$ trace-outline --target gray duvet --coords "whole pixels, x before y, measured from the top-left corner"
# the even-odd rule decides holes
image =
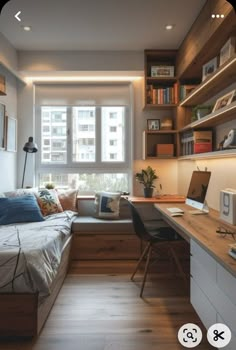
[[[50,294],[50,288],[53,280],[57,273],[61,258],[63,245],[71,233],[71,225],[76,213],[69,211],[64,212],[48,216],[45,221],[41,222],[18,224],[13,224],[4,226],[0,226],[0,293],[39,293],[39,297],[44,297]]]

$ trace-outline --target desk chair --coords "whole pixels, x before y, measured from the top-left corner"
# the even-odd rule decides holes
[[[187,280],[185,274],[183,270],[180,262],[174,250],[174,244],[178,241],[183,239],[170,227],[161,227],[153,228],[149,228],[146,226],[144,224],[139,213],[134,205],[129,201],[129,205],[131,212],[132,220],[134,229],[136,234],[142,241],[147,242],[146,246],[140,257],[135,269],[130,279],[133,280],[135,275],[138,270],[141,263],[145,257],[147,257],[146,261],[144,274],[140,293],[140,297],[142,297],[147,275],[151,256],[153,251],[158,252],[158,246],[165,244],[167,248],[167,252],[171,258],[175,261],[177,268],[181,276],[184,280],[185,284],[187,284]],[[157,223],[160,224],[160,221]]]

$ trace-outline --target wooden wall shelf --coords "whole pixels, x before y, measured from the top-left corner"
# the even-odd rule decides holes
[[[236,149],[227,149],[220,151],[216,151],[203,153],[188,155],[179,157],[178,159],[179,161],[188,160],[197,160],[212,159],[227,158],[236,157]]]
[[[236,55],[234,55],[231,60],[227,62],[221,66],[210,76],[193,90],[191,94],[184,99],[180,104],[180,106],[193,106],[201,103],[209,99],[236,81]]]
[[[236,113],[236,101],[227,106],[226,106],[198,120],[187,125],[179,131],[185,131],[189,129],[198,128],[200,128],[213,127],[229,121],[235,119]]]

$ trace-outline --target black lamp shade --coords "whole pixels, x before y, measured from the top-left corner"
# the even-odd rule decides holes
[[[28,153],[36,153],[38,151],[38,147],[36,143],[33,142],[33,137],[29,137],[27,144],[26,142],[23,148],[24,151]]]

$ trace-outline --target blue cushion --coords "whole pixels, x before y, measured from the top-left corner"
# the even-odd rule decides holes
[[[36,199],[34,195],[29,194],[24,196],[12,198],[0,198],[0,225],[4,225],[23,222],[32,222],[45,221],[42,215]]]

